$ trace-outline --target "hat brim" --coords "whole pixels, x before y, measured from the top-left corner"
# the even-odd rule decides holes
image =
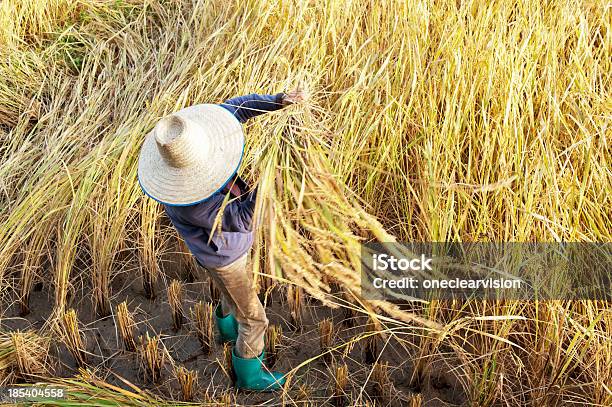
[[[182,117],[196,124],[206,135],[211,144],[208,155],[205,160],[180,168],[170,166],[162,157],[156,145],[154,130],[147,134],[141,149],[138,166],[138,179],[141,187],[145,194],[158,202],[172,206],[185,206],[192,205],[205,201],[221,189],[236,173],[242,161],[245,143],[241,125],[231,112],[218,105],[210,104],[201,104],[182,109],[174,114]]]

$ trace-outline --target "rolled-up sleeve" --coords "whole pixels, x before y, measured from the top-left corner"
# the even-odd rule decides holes
[[[230,111],[242,124],[249,119],[267,112],[278,110],[284,107],[282,102],[284,93],[279,93],[274,95],[269,95],[251,94],[230,99],[219,105]]]

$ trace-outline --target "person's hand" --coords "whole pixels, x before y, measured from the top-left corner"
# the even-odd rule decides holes
[[[285,93],[282,99],[283,105],[288,105],[302,102],[308,99],[308,92],[301,87],[296,88],[296,89],[289,92]]]

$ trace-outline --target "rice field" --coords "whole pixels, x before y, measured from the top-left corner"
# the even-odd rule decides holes
[[[40,401],[40,405],[87,406],[253,405],[550,406],[612,406],[612,306],[607,301],[432,301],[415,305],[367,300],[360,295],[360,244],[375,241],[548,242],[610,242],[612,235],[612,158],[610,141],[612,112],[612,6],[606,1],[463,0],[229,1],[179,0],[4,0],[0,10],[0,385],[49,383],[66,390],[67,399]],[[257,234],[251,258],[260,293],[270,318],[266,363],[291,374],[284,391],[269,395],[235,393],[226,348],[215,342],[210,313],[219,293],[193,261],[158,204],[142,195],[136,176],[140,143],[161,117],[191,104],[220,102],[235,95],[288,91],[301,84],[311,93],[308,101],[255,119],[246,126],[247,147],[240,174],[258,185]]]

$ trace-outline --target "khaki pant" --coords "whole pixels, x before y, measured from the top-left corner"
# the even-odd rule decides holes
[[[243,358],[254,358],[260,355],[264,348],[264,338],[268,325],[268,321],[264,308],[259,300],[254,288],[252,276],[248,269],[248,253],[230,264],[216,269],[208,269],[210,274],[221,293],[221,304],[223,315],[233,313],[239,324],[239,329],[235,352],[239,356]]]

